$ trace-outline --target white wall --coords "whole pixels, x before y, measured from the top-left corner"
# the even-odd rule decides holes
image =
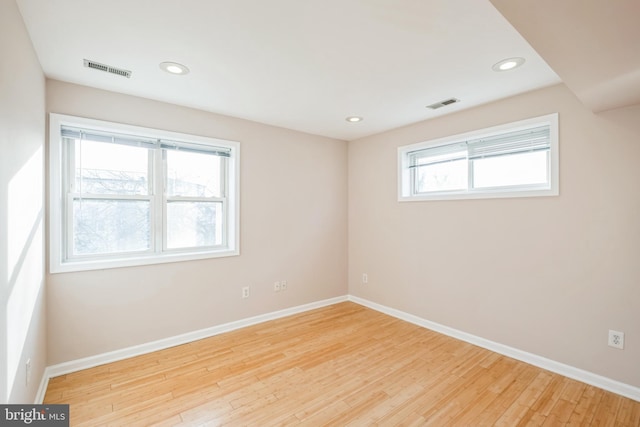
[[[56,364],[148,342],[294,306],[343,295],[347,293],[347,143],[339,141],[135,97],[49,80],[47,84],[47,111],[238,141],[241,145],[241,255],[235,257],[76,273],[48,275],[48,309],[49,365]],[[273,290],[273,281],[288,280],[288,290],[276,294]],[[242,286],[251,286],[250,299],[241,299]]]
[[[0,213],[0,403],[33,403],[46,363],[45,308],[44,301],[44,174],[45,79],[14,0],[0,2],[0,111]],[[31,383],[26,384],[25,361],[30,358],[32,367]]]
[[[349,290],[352,294],[438,323],[638,387],[640,383],[640,284],[640,192],[636,189],[640,179],[640,105],[596,115],[585,108],[564,85],[558,85],[349,143]],[[418,202],[397,202],[396,161],[399,146],[547,114],[559,112],[560,130],[560,193],[559,197]],[[608,328],[626,333],[626,348],[621,351],[607,346]],[[362,272],[368,273],[368,285],[361,284]]]

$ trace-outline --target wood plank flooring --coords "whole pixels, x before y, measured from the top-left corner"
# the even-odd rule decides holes
[[[69,403],[72,426],[271,426],[275,425],[336,426],[513,426],[524,425],[557,426],[640,426],[640,403],[439,334],[352,303],[346,302],[145,355],[54,378],[49,383],[44,403]]]

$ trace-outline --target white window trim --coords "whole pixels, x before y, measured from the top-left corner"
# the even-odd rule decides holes
[[[398,202],[441,200],[474,199],[555,196],[559,195],[559,159],[558,114],[554,113],[542,116],[464,133],[458,134],[424,142],[398,147],[398,175],[397,180]],[[409,165],[409,153],[417,150],[460,142],[467,140],[492,136],[507,132],[522,130],[546,124],[550,125],[550,140],[549,161],[550,187],[545,189],[533,189],[525,187],[519,188],[515,186],[511,187],[434,192],[429,194],[411,194],[411,177]]]
[[[49,113],[49,193],[49,269],[51,273],[59,273],[146,265],[232,256],[239,255],[240,235],[239,231],[240,217],[240,146],[237,142],[129,125],[53,113]],[[63,218],[63,203],[66,203],[66,196],[63,192],[63,139],[60,131],[62,126],[84,127],[109,132],[126,133],[139,136],[188,142],[230,148],[230,156],[228,160],[227,201],[228,212],[227,219],[227,246],[223,249],[187,252],[170,252],[142,254],[131,257],[79,260],[66,261],[64,242],[62,234],[68,227],[62,224]],[[152,238],[157,239],[157,235]]]

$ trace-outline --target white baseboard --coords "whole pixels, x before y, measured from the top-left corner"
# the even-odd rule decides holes
[[[49,366],[45,369],[36,398],[36,404],[42,403],[45,395],[48,383],[50,378],[85,369],[168,348],[206,338],[223,333],[280,318],[347,301],[349,297],[345,295],[285,309],[227,323],[151,342],[80,359]]]
[[[49,373],[50,368],[46,367],[43,373],[35,399],[35,404],[42,404],[44,400],[49,381],[52,376]]]
[[[394,317],[443,334],[478,346],[544,369],[629,398],[640,402],[640,388],[580,369],[537,355],[492,341],[446,326],[430,321],[408,313],[398,310],[358,297],[350,295],[348,299],[353,302]]]
[[[43,403],[49,379],[61,375],[172,347],[249,326],[335,304],[346,301],[350,301],[397,318],[515,359],[612,392],[640,402],[640,388],[617,381],[524,351],[495,342],[406,313],[356,296],[349,295],[324,300],[252,317],[156,341],[50,366],[45,369],[38,391],[35,404]]]

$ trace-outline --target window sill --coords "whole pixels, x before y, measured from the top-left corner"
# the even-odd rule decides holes
[[[50,260],[50,274],[97,270],[140,266],[178,262],[237,256],[239,255],[239,250],[235,249],[231,250],[226,249],[217,251],[182,253],[144,256],[136,257],[119,258],[96,260],[88,260],[60,262],[56,260]]]
[[[559,192],[556,187],[551,189],[514,190],[513,191],[501,189],[502,190],[486,190],[475,192],[441,192],[430,194],[425,194],[409,196],[400,196],[398,199],[399,202],[412,202],[429,201],[450,200],[483,199],[508,198],[546,197],[558,196]]]

